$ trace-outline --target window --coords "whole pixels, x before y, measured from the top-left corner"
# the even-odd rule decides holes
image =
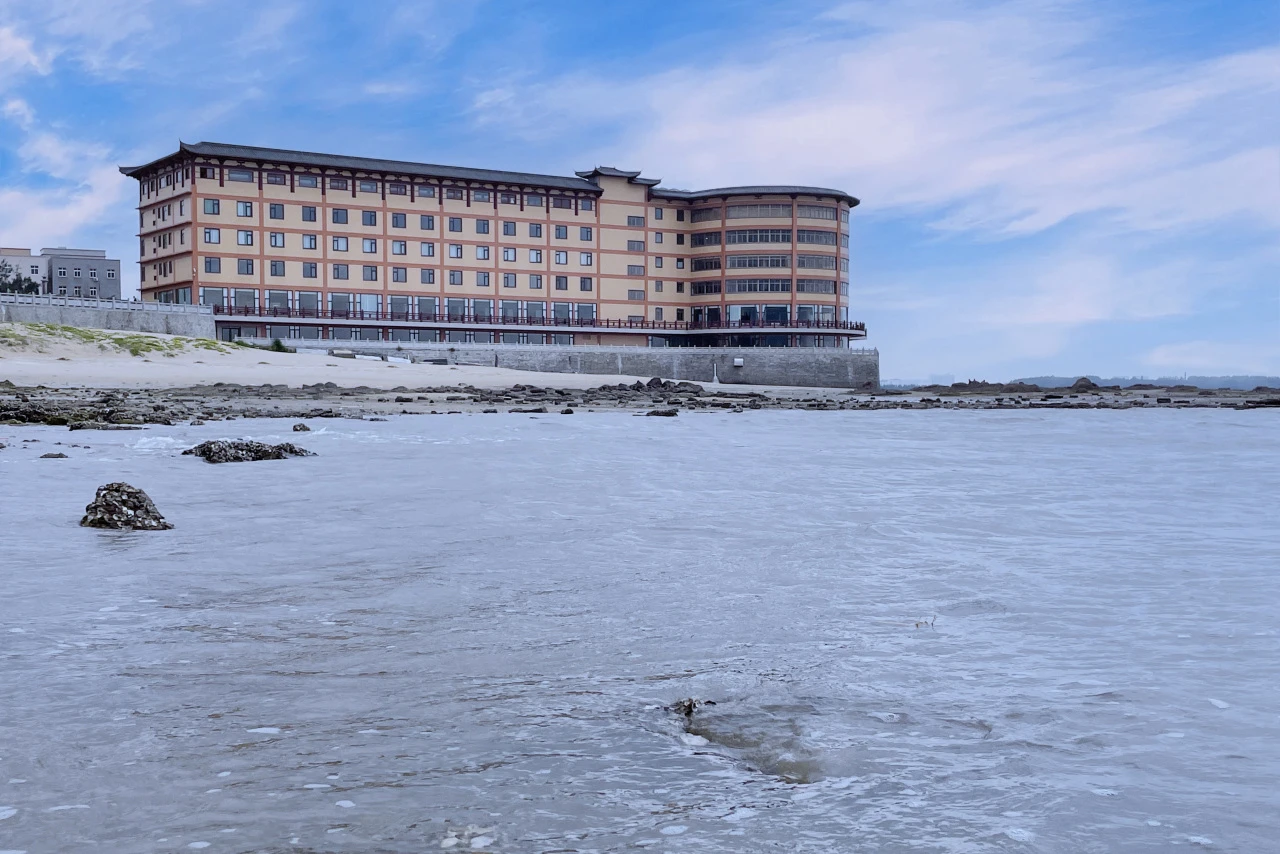
[[[348,189],[348,181],[344,178],[329,178],[329,185],[331,189],[345,190]]]
[[[691,223],[695,223],[714,220],[719,220],[721,217],[721,209],[718,207],[707,207],[705,208],[698,208],[693,210],[690,219]]]
[[[347,209],[336,208],[332,210],[332,222],[335,224],[348,224],[348,213]]]
[[[237,244],[243,246],[252,246],[254,242],[253,237],[254,235],[252,231],[248,230],[239,230],[237,233]]]
[[[449,244],[449,250],[448,257],[459,259],[463,257],[463,248],[461,244]]]
[[[271,232],[269,235],[269,245],[274,248],[285,248],[285,234],[278,232]]]
[[[676,234],[676,241],[677,245],[685,245],[685,234]]]
[[[220,229],[216,228],[204,228],[204,242],[207,244],[220,244]]]
[[[529,277],[529,287],[532,289],[542,289],[543,285],[543,278],[541,274],[531,274]]]
[[[253,217],[253,202],[239,201],[236,204],[237,217]]]
[[[476,260],[490,260],[490,246],[476,246]]]
[[[253,182],[253,174],[250,170],[238,169],[229,169],[227,172],[227,180],[235,182]]]
[[[741,218],[791,217],[792,209],[791,204],[751,204],[749,205],[731,205],[726,208],[726,218],[730,219]]]
[[[707,257],[705,258],[695,258],[692,262],[692,267],[693,271],[717,270],[721,269],[721,259],[717,257]]]
[[[478,271],[476,274],[476,285],[480,287],[487,287],[490,283],[490,273],[483,271]]]
[[[800,278],[796,280],[796,293],[824,294],[834,294],[836,291],[836,281],[830,280],[807,278]]]
[[[362,251],[365,253],[377,253],[377,240],[373,238],[364,238],[362,241]]]
[[[568,263],[568,253],[565,251],[556,251],[554,254],[554,263],[560,265]]]
[[[204,273],[221,273],[221,259],[216,257],[205,257],[204,262]],[[64,271],[61,275],[65,275]],[[108,277],[111,278],[110,274]]]
[[[391,218],[391,226],[394,228],[407,228],[407,216],[403,213],[392,213]]]
[[[529,249],[529,261],[533,263],[541,263],[543,259],[543,254],[541,249]]]
[[[378,281],[378,270],[377,266],[369,265],[363,265],[362,274],[363,281]]]
[[[554,228],[554,237],[557,239],[567,239],[568,229],[567,225],[556,225]]]
[[[653,261],[655,268],[661,269],[663,266],[663,258],[659,256],[654,258]]]
[[[336,280],[347,280],[349,277],[349,267],[345,264],[333,264],[332,277]]]
[[[627,220],[627,227],[644,227],[645,223],[645,218],[641,216],[628,215]]]
[[[556,290],[568,290],[568,276],[556,276],[554,279],[554,286]]]
[[[269,205],[269,218],[280,220],[284,219],[284,204],[273,203]]]
[[[417,189],[419,198],[434,198],[436,195],[436,188],[429,186],[425,186],[419,185]]]
[[[502,250],[502,260],[505,262],[513,262],[517,260],[517,250],[512,247],[504,247]]]
[[[702,232],[691,234],[691,244],[693,247],[721,245],[721,232]]]
[[[627,265],[627,275],[644,275],[645,269],[643,265]]]
[[[445,199],[460,200],[464,198],[463,190],[459,188],[446,188],[445,193]]]
[[[654,207],[654,218],[657,220],[662,220],[664,216],[664,209],[660,207]]]
[[[512,221],[502,221],[502,234],[505,236],[514,236],[516,233],[516,223]]]
[[[590,199],[580,199],[579,206],[580,211],[594,211],[594,201]]]
[[[88,295],[91,297],[98,297],[98,290],[97,286],[90,286],[88,290]]]
[[[216,170],[212,167],[202,167],[204,166],[198,168],[198,176],[202,179],[212,179],[217,177]]]
[[[849,295],[850,286],[848,281],[841,281],[839,287],[840,291],[840,295],[845,296]]]
[[[499,200],[501,204],[518,204],[518,199],[517,194],[506,192],[499,194]]]
[[[490,234],[490,221],[486,219],[477,219],[475,222],[475,229],[477,234]]]
[[[274,185],[283,185],[287,183],[285,175],[280,173],[272,172],[266,175],[266,183]]]
[[[797,267],[803,269],[822,269],[835,270],[837,267],[837,257],[829,255],[797,255]]]
[[[407,255],[407,241],[391,241],[391,249],[393,255]]]
[[[655,293],[662,293],[664,288],[664,283],[661,281],[654,281],[654,289]]]
[[[593,235],[593,231],[591,227],[580,227],[580,240],[587,241],[592,240]]]
[[[207,198],[203,200],[203,212],[207,215],[220,215],[220,199],[215,199]]]
[[[799,218],[819,219],[836,221],[837,217],[837,208],[829,206],[798,204],[796,213]]]
[[[685,269],[685,259],[681,258],[676,258],[676,269]]]
[[[676,282],[676,293],[685,293],[685,283],[681,282]]]
[[[656,232],[653,236],[654,242],[657,244],[663,244],[663,232]]]
[[[725,242],[730,245],[739,244],[778,243],[791,243],[793,233],[788,229],[744,229],[726,231]],[[803,230],[800,234],[804,234]]]
[[[435,226],[434,215],[428,215],[424,214],[420,216],[420,230],[434,230]]]
[[[391,183],[387,185],[387,192],[393,195],[407,195],[407,185],[398,182],[396,183]]]
[[[378,186],[376,181],[370,180],[362,180],[358,182],[358,188],[360,192],[367,193],[373,193],[378,192]]]
[[[827,245],[834,246],[837,242],[837,235],[834,231],[799,229],[796,233],[796,243],[801,244]]]
[[[313,250],[317,249],[318,237],[314,234],[304,234],[302,237],[302,248],[306,250]]]
[[[377,212],[365,210],[361,212],[362,214],[362,226],[377,226]]]
[[[296,177],[296,183],[299,188],[318,188],[318,181],[316,176],[312,175],[302,175]]]
[[[726,279],[725,284],[725,293],[754,293],[759,292],[790,293],[792,284],[790,279],[752,279]]]
[[[401,267],[391,267],[392,282],[403,283],[407,282],[407,268]]]
[[[344,252],[348,250],[348,238],[344,236],[336,236],[332,238],[332,249],[335,251],[340,251]]]
[[[663,307],[654,307],[654,317],[655,321],[663,321]]]
[[[317,278],[317,264],[314,262],[302,262],[302,278]]]
[[[577,319],[580,321],[593,322],[595,318],[595,313],[596,307],[594,303],[577,304]]]
[[[237,274],[242,275],[252,275],[254,272],[254,263],[253,259],[237,259]]]
[[[552,207],[558,209],[572,209],[573,205],[571,198],[560,196],[556,196],[552,198]]]
[[[593,253],[589,252],[582,252],[580,255],[580,266],[591,266],[593,263]]]
[[[533,207],[543,207],[545,197],[541,195],[535,195],[531,194],[526,196],[526,205]]]
[[[710,282],[694,282],[691,286],[691,295],[704,295],[717,294],[721,293],[721,283],[718,281]]]
[[[516,288],[516,274],[512,273],[502,273],[502,284],[504,288]]]
[[[435,284],[435,270],[424,268],[420,270],[420,282],[423,284]]]
[[[849,240],[849,233],[840,233],[840,246],[843,248],[849,248],[850,243]]]
[[[585,292],[589,292],[593,290],[593,280],[589,277],[580,277],[579,283],[580,291]]]
[[[448,220],[448,230],[451,232],[462,232],[463,229],[462,224],[462,219],[458,217],[450,217]]]
[[[645,297],[645,291],[641,289],[629,289],[627,292],[627,299],[631,301],[644,301]]]
[[[543,238],[543,231],[542,224],[538,223],[529,223],[529,237],[534,238]]]
[[[462,271],[452,270],[449,273],[448,283],[451,285],[462,285]]]
[[[285,261],[273,260],[269,262],[269,272],[271,276],[285,276]]]
[[[727,267],[731,269],[758,268],[789,268],[791,263],[791,255],[774,255],[730,255],[727,259]]]
[[[491,202],[491,195],[490,191],[484,190],[474,190],[472,193],[472,200],[476,202]]]
[[[645,251],[645,242],[640,240],[627,240],[627,251]]]
[[[317,208],[314,206],[302,206],[302,221],[307,222],[315,222],[317,219]]]

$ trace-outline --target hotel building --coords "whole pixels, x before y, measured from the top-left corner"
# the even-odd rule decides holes
[[[143,166],[120,168],[139,182],[139,232],[142,299],[212,305],[220,338],[253,338],[649,346],[844,347],[865,336],[865,327],[849,317],[849,219],[857,199],[839,190],[799,186],[747,186],[698,191],[667,189],[638,173],[600,166],[568,178],[211,143],[181,144],[177,151]]]

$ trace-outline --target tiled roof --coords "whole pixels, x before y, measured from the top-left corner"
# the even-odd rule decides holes
[[[182,153],[230,160],[263,162],[282,165],[315,166],[342,169],[484,182],[599,193],[601,189],[593,182],[580,178],[439,165],[259,147],[200,142],[191,144],[180,143],[179,151],[140,167],[121,167],[121,172],[132,177],[149,168]]]
[[[675,200],[694,201],[729,196],[792,195],[823,196],[847,202],[852,206],[858,205],[860,200],[843,191],[827,188],[793,185],[752,185],[692,191],[655,187],[650,193],[655,197]]]

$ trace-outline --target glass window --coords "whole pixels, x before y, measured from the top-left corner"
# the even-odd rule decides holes
[[[407,282],[407,268],[401,267],[392,267],[392,281],[395,282],[402,283]]]
[[[345,264],[334,264],[332,272],[332,277],[337,280],[345,280],[349,278],[349,267]]]
[[[529,249],[529,261],[533,263],[541,263],[543,259],[543,254],[541,249]]]
[[[365,210],[366,211],[362,211],[362,226],[377,226],[377,212]]]
[[[542,289],[543,285],[543,276],[540,274],[531,274],[529,277],[529,287],[532,289]]]
[[[554,263],[560,265],[568,263],[568,253],[565,251],[556,251],[554,254]]]
[[[423,284],[435,284],[435,270],[424,268],[420,270],[420,282]]]
[[[663,267],[663,258],[659,256],[653,259],[654,267],[660,269]]]
[[[554,228],[554,237],[557,239],[567,239],[568,231],[568,226],[564,225],[556,225]]]
[[[631,301],[645,301],[645,291],[641,289],[629,289],[627,292],[627,299]]]
[[[391,241],[392,255],[407,255],[407,241]]]
[[[448,283],[451,285],[462,285],[462,271],[452,270],[449,273]]]
[[[318,181],[316,176],[312,175],[301,175],[296,178],[296,185],[301,188],[318,188]]]
[[[304,234],[302,237],[302,248],[308,250],[314,250],[318,248],[317,244],[318,240],[317,235],[313,234]]]
[[[476,219],[475,224],[476,234],[490,234],[490,221],[486,219]]]
[[[407,195],[407,185],[398,182],[396,183],[389,183],[387,186],[388,193],[395,195]]]
[[[348,213],[347,209],[335,208],[332,211],[332,222],[336,224],[348,224]]]
[[[273,185],[282,185],[286,184],[286,175],[279,173],[271,172],[266,174],[266,183]]]
[[[460,232],[463,230],[462,223],[462,219],[458,217],[450,217],[448,220],[448,230],[451,232]]]
[[[516,274],[512,273],[502,273],[502,284],[504,288],[515,288],[517,285],[516,278]]]
[[[656,232],[653,236],[654,242],[657,244],[663,244],[663,232]]]
[[[377,274],[378,270],[377,266],[369,265],[363,265],[362,275],[364,281],[378,281],[378,276]]]
[[[285,276],[285,262],[278,260],[271,260],[269,267],[269,272],[271,276]]]
[[[556,196],[552,198],[552,207],[558,209],[572,209],[573,205],[572,198],[560,196]]]
[[[424,214],[420,216],[420,230],[434,230],[435,226],[434,219],[434,215],[428,215]]]
[[[505,236],[514,236],[516,233],[516,223],[512,221],[502,221],[502,234]]]
[[[472,193],[472,200],[476,202],[491,202],[491,195],[490,191],[484,190],[474,190]]]
[[[237,216],[242,217],[253,217],[253,202],[239,201],[236,203],[237,211]]]
[[[518,197],[515,193],[504,192],[500,193],[499,200],[501,204],[518,204]]]
[[[307,222],[315,222],[317,217],[317,208],[314,206],[302,206],[302,221]]]
[[[645,218],[642,216],[637,216],[631,215],[627,217],[627,227],[644,227],[645,223]]]
[[[577,311],[577,320],[587,322],[593,322],[595,318],[596,307],[594,303],[580,304],[576,305]]]
[[[831,206],[798,204],[796,211],[797,218],[823,219],[835,221],[837,218],[837,209]],[[788,207],[788,216],[790,213],[789,206]]]
[[[254,235],[252,231],[248,230],[239,230],[237,233],[237,245],[250,246],[254,243],[253,237]]]
[[[314,262],[302,262],[302,274],[303,278],[317,278],[317,264]]]
[[[285,248],[285,234],[280,232],[271,232],[269,235],[269,245],[274,248]]]
[[[580,199],[579,206],[579,211],[594,211],[594,201],[591,199]]]
[[[657,220],[662,220],[664,215],[664,209],[660,207],[654,207],[654,218]]]
[[[370,180],[362,180],[358,182],[358,187],[360,192],[369,193],[373,193],[378,192],[378,186],[376,181]]]
[[[254,271],[254,263],[253,259],[237,259],[237,273],[240,275],[252,275]]]
[[[344,236],[336,236],[332,238],[332,249],[335,251],[348,251],[348,238]]]
[[[542,224],[538,223],[529,223],[529,237],[534,238],[539,238],[543,237],[543,231]]]
[[[580,291],[589,292],[593,290],[593,280],[589,277],[581,277],[579,281]]]
[[[643,265],[627,265],[627,275],[645,275],[645,269]]]
[[[568,290],[568,276],[556,276],[554,279],[554,285],[556,290]]]
[[[526,205],[533,207],[544,207],[544,196],[540,195],[526,195]]]
[[[207,198],[203,200],[203,210],[205,215],[218,215],[220,212],[220,200],[218,199]]]
[[[269,219],[284,219],[284,204],[272,203],[269,206]]]
[[[373,238],[364,238],[362,241],[362,251],[365,253],[377,253],[377,240]]]
[[[205,257],[204,262],[204,269],[205,273],[221,273],[221,259],[216,257]]]
[[[483,271],[478,271],[476,274],[476,285],[480,287],[486,287],[490,285],[490,276],[489,272]]]
[[[490,260],[490,246],[476,246],[476,260]]]
[[[502,250],[502,260],[506,262],[513,262],[517,260],[517,250],[513,247],[504,247]]]
[[[445,198],[447,199],[460,200],[464,198],[464,193],[462,189],[450,187],[445,189]]]
[[[588,241],[592,240],[592,227],[580,227],[580,240]]]
[[[237,182],[253,182],[253,174],[250,170],[238,169],[227,169],[227,180]]]
[[[403,213],[392,213],[391,218],[391,226],[394,228],[407,228],[407,216]]]
[[[329,184],[330,188],[335,189],[344,190],[348,189],[348,181],[344,178],[329,178]]]
[[[627,240],[627,251],[645,251],[645,242],[640,240]]]
[[[580,255],[580,266],[591,266],[593,263],[593,253],[589,252],[582,252]]]
[[[208,244],[220,244],[220,229],[216,228],[204,228],[204,242]]]
[[[449,244],[449,258],[463,258],[463,248],[461,244]]]

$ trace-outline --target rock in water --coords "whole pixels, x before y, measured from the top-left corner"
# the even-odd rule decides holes
[[[86,513],[80,522],[80,526],[124,530],[162,530],[174,528],[163,517],[145,492],[126,483],[116,482],[99,487],[94,500],[86,508]]]
[[[183,455],[195,455],[210,463],[218,463],[269,460],[282,460],[292,456],[313,456],[316,455],[291,443],[283,443],[275,445],[260,442],[240,440],[236,441],[221,440],[205,441],[192,448],[182,451]]]
[[[311,428],[304,423],[297,423],[293,425],[292,430],[295,432],[310,432]]]

